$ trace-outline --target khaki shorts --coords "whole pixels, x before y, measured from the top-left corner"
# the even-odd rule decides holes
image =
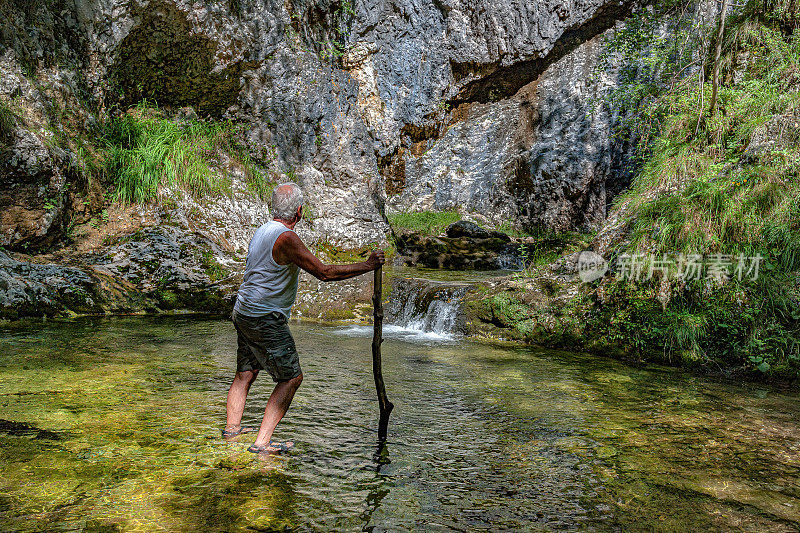
[[[234,311],[231,317],[238,333],[237,371],[241,372],[253,370],[267,370],[275,382],[283,382],[298,377],[301,373],[299,359],[294,340],[290,332],[287,319],[283,314],[275,312],[259,317],[250,317]]]

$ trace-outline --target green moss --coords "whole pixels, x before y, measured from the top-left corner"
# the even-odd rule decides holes
[[[800,370],[800,325],[793,302],[798,296],[786,293],[787,283],[775,285],[770,288],[758,283],[748,284],[730,283],[712,291],[700,283],[690,284],[686,289],[674,294],[665,307],[655,297],[655,287],[645,283],[639,284],[616,282],[608,285],[607,304],[597,303],[586,316],[588,334],[599,344],[616,345],[641,358],[675,364],[743,369],[750,372],[795,378]]]
[[[207,275],[212,282],[215,282],[223,279],[229,275],[229,271],[217,261],[211,250],[203,249],[200,253],[200,261]]]
[[[324,320],[340,321],[356,319],[357,317],[352,308],[348,307],[325,307],[322,312],[320,318]]]
[[[159,302],[164,308],[169,309],[176,309],[179,305],[180,299],[178,295],[173,291],[166,290],[162,290],[157,293],[157,295]]]
[[[502,292],[491,297],[488,303],[492,310],[494,317],[502,324],[508,326],[514,326],[518,323],[527,319],[530,315],[530,308],[522,303],[517,297],[506,292]]]

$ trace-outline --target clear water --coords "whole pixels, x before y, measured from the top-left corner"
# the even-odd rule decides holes
[[[389,398],[397,405],[390,421],[390,440],[382,458],[375,458],[376,405],[368,337],[343,335],[341,328],[293,324],[306,378],[277,436],[298,443],[293,454],[260,460],[245,451],[253,436],[228,444],[217,438],[224,419],[225,394],[234,366],[235,335],[229,322],[185,317],[96,319],[4,326],[0,349],[0,530],[176,531],[281,530],[367,531],[586,530],[715,530],[794,531],[800,523],[800,402],[795,392],[703,379],[659,367],[634,368],[609,360],[568,353],[493,346],[463,341],[440,343],[388,339],[384,344],[384,370]],[[272,385],[265,376],[254,383],[246,414],[247,423],[257,424]]]

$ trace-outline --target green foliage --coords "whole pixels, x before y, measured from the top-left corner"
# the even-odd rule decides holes
[[[262,201],[269,201],[276,185],[273,179],[264,171],[257,166],[248,154],[244,153],[240,153],[240,162],[244,168],[247,188],[252,192],[258,195]]]
[[[501,292],[490,297],[489,304],[496,320],[501,324],[513,326],[520,322],[523,322],[530,318],[531,311],[526,305],[517,298],[507,292]]]
[[[638,140],[637,157],[644,157],[650,141],[659,131],[661,110],[654,104],[662,94],[682,80],[689,70],[699,63],[697,51],[707,39],[707,31],[694,16],[693,3],[688,0],[664,0],[652,3],[626,20],[624,25],[605,41],[604,49],[600,56],[595,76],[599,76],[608,71],[615,77],[617,86],[601,101],[595,102],[595,106],[606,105],[621,115],[614,134],[624,138]]]
[[[511,221],[506,220],[498,226],[495,229],[513,238],[522,238],[531,236],[530,234],[524,231],[520,230],[513,225]]]
[[[253,162],[246,149],[238,140],[239,132],[232,122],[206,122],[202,121],[176,122],[164,117],[157,108],[149,107],[145,100],[133,110],[109,121],[103,138],[106,155],[106,168],[116,187],[114,199],[123,202],[143,203],[155,199],[164,186],[177,186],[196,197],[212,194],[230,194],[230,181],[217,169],[222,152],[239,164],[244,172],[248,188],[265,200],[271,196],[274,185],[267,175]]]
[[[612,282],[607,287],[607,304],[596,305],[587,322],[588,336],[602,339],[608,345],[626,347],[642,357],[689,365],[703,364],[746,369],[794,378],[800,371],[800,326],[796,300],[799,295],[790,293],[788,283],[770,282],[730,283],[713,291],[696,281],[675,294],[665,307],[654,297],[656,287],[649,283]]]
[[[662,6],[673,10],[671,26],[665,34],[659,8],[633,19],[632,24],[611,41],[606,58],[622,59],[622,86],[608,101],[627,116],[619,132],[638,140],[639,169],[629,190],[617,199],[617,207],[630,221],[628,241],[622,248],[628,253],[763,255],[760,277],[754,281],[730,281],[717,288],[697,282],[675,292],[665,307],[655,298],[657,288],[648,283],[612,283],[605,304],[596,306],[588,327],[610,345],[623,345],[646,357],[661,353],[665,361],[747,368],[755,372],[796,377],[800,370],[798,294],[794,288],[800,263],[800,106],[800,34],[795,0],[750,0],[743,10],[727,18],[722,44],[721,80],[717,109],[708,109],[712,88],[705,74],[711,67],[711,37],[716,24],[701,25],[686,3],[676,2]]]
[[[334,34],[322,41],[316,41],[318,55],[321,60],[326,62],[337,63],[349,49],[348,43],[351,31],[351,23],[356,14],[352,2],[348,0],[343,0],[334,6],[336,6],[332,14],[332,26],[334,29]]]
[[[0,100],[0,141],[7,143],[11,138],[16,126],[16,120],[14,112],[11,109],[3,100]]]
[[[772,28],[779,29],[788,35],[800,26],[800,4],[795,0],[759,0],[748,2],[742,12],[740,19],[744,21],[751,20],[756,21]]]
[[[109,154],[108,169],[116,184],[116,199],[125,202],[143,203],[155,198],[163,186],[177,185],[198,197],[211,193],[229,192],[230,184],[216,178],[208,164],[216,141],[223,131],[220,125],[197,122],[180,124],[161,117],[158,112],[147,107],[145,102],[132,111],[110,121],[105,139]]]
[[[449,225],[462,219],[462,217],[457,211],[423,211],[419,212],[396,213],[388,216],[388,220],[391,226],[396,229],[406,229],[429,235],[436,235],[440,233]]]
[[[707,100],[710,89],[707,84],[688,86],[664,94],[656,105],[662,118],[660,132],[650,144],[650,152],[631,188],[617,202],[627,205],[635,220],[631,234],[632,247],[658,252],[761,254],[773,258],[775,265],[785,270],[800,269],[800,144],[800,129],[795,125],[800,118],[800,31],[788,37],[765,26],[756,27],[750,25],[747,30],[737,30],[737,46],[747,51],[751,59],[739,82],[720,88],[720,112],[708,117],[698,102]]]

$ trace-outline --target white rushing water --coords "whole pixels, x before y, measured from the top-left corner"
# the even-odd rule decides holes
[[[466,292],[467,287],[462,285],[454,285],[415,279],[399,279],[394,281],[392,297],[387,307],[387,320],[383,328],[384,337],[416,342],[430,343],[453,342],[459,337],[459,316],[462,298]],[[337,333],[350,336],[371,336],[373,331],[372,326],[350,326],[337,329]]]
[[[454,342],[457,338],[456,334],[448,333],[439,333],[431,331],[426,331],[411,327],[388,324],[383,326],[383,337],[412,342],[429,343],[447,343]],[[359,326],[355,325],[335,329],[336,333],[352,337],[371,337],[373,334],[373,326]]]

